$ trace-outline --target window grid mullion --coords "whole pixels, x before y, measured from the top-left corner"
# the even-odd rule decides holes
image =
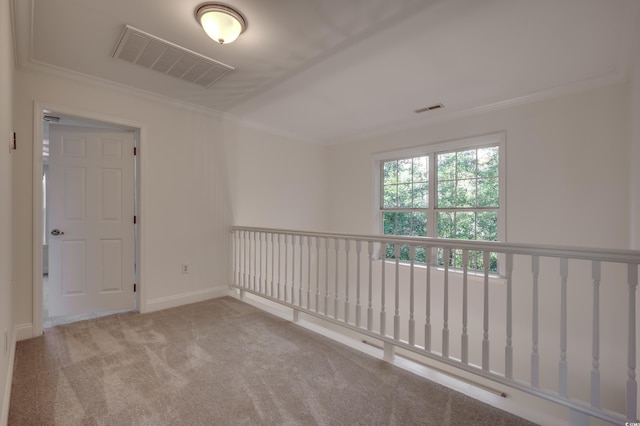
[[[437,224],[436,201],[437,193],[436,172],[437,174],[435,157],[436,158],[437,154],[432,153],[427,157],[429,166],[428,171],[428,188],[429,194],[428,194],[427,217],[427,236],[437,238]],[[431,264],[435,266],[437,263],[437,252],[435,248],[431,248]]]
[[[479,151],[476,147],[475,152],[475,179],[474,177],[475,185],[475,200],[474,207],[478,207],[478,190],[479,184],[478,186],[479,181],[479,177],[478,158],[478,151]],[[476,238],[477,240],[477,235]]]
[[[459,143],[457,147],[453,149],[434,150],[426,153],[414,152],[405,157],[386,160],[381,161],[380,171],[381,175],[380,183],[383,189],[380,205],[382,213],[381,218],[384,226],[385,212],[393,213],[395,234],[406,232],[398,228],[404,224],[409,226],[410,235],[416,235],[417,224],[426,216],[426,236],[438,238],[438,215],[442,212],[450,216],[452,221],[451,226],[452,237],[457,239],[459,228],[467,229],[468,224],[474,227],[471,233],[464,233],[470,238],[478,239],[479,233],[478,212],[496,212],[499,216],[503,213],[504,205],[501,201],[504,197],[504,189],[502,183],[504,163],[504,139],[497,144],[476,144],[472,147],[466,147]],[[480,165],[478,161],[479,151],[484,148],[498,146],[498,154],[500,158],[498,175],[490,178],[497,181],[500,200],[497,206],[479,206],[480,198],[479,190],[481,180],[487,180],[486,176],[480,177]],[[453,179],[448,181],[452,191],[453,207],[438,208],[438,202],[439,198],[438,189],[440,183],[437,178],[438,174],[438,155],[448,153],[454,153],[452,166],[448,161],[448,167],[453,166]],[[426,198],[427,204],[426,208],[416,208],[416,177],[413,172],[418,158],[422,166],[425,156],[428,167],[426,176],[428,181],[426,187],[428,191]],[[392,188],[387,187],[395,196],[395,208],[385,208],[384,192],[384,179],[385,163],[390,167],[395,163],[396,180]],[[473,168],[475,176],[469,181],[474,188],[469,187],[468,182],[464,182],[464,188],[461,188],[461,173],[459,157],[462,152],[466,152],[464,164],[467,171],[468,155],[473,153],[475,157]],[[410,200],[405,200],[401,203],[399,199],[400,192],[400,161],[404,162],[403,173],[407,173],[406,166],[411,167],[407,182],[403,183],[403,194],[409,193]],[[465,202],[465,207],[460,207],[460,190],[464,189],[464,194],[468,194],[467,188],[475,191],[472,203]],[[481,261],[479,253],[473,253],[470,260],[476,265]],[[433,249],[431,257],[433,263],[438,263],[437,250]],[[458,213],[464,213],[464,227],[459,221]],[[448,261],[455,263],[457,258],[454,254]],[[499,217],[497,223],[503,225],[504,217]],[[423,179],[419,179],[422,186],[424,184]],[[483,218],[492,217],[483,214]],[[467,223],[470,218],[474,223]],[[498,237],[501,232],[498,228]],[[490,182],[485,185],[494,184]]]

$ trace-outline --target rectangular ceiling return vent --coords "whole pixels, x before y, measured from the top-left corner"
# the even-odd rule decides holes
[[[204,87],[208,87],[229,72],[235,69],[230,66],[222,63],[127,25],[116,45],[114,52],[112,56],[165,74]]]

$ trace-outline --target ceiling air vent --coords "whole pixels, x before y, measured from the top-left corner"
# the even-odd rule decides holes
[[[418,109],[413,112],[417,113],[422,113],[428,111],[444,108],[444,105],[440,103],[441,104],[438,104],[422,108]]]
[[[204,87],[208,87],[229,72],[234,70],[234,68],[142,31],[127,25],[116,45],[115,51],[112,56],[177,78]]]

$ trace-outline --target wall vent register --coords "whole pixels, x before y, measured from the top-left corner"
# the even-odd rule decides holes
[[[438,109],[444,108],[444,106],[442,103],[438,103],[440,104],[437,104],[415,110],[414,112],[417,113],[421,113]]]
[[[119,38],[112,56],[162,73],[203,87],[208,87],[235,68],[187,49],[127,25]]]

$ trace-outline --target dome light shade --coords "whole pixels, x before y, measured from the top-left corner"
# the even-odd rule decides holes
[[[247,26],[246,21],[242,15],[237,11],[228,6],[217,3],[206,3],[199,6],[196,10],[196,18],[209,37],[220,44],[227,44],[232,42],[237,39],[240,34],[246,30]]]

